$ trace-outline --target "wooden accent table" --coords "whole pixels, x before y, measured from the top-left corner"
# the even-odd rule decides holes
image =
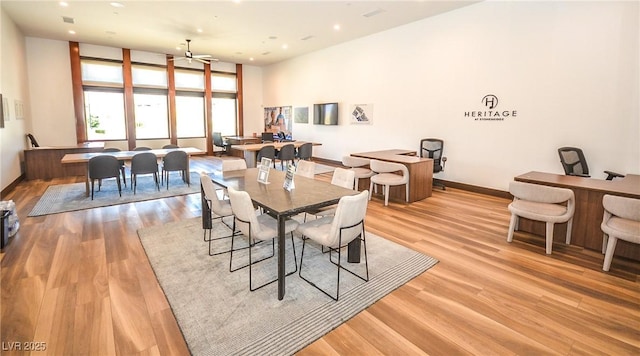
[[[640,175],[627,174],[625,178],[610,181],[597,179],[538,172],[533,171],[515,177],[516,181],[538,184],[571,189],[574,193],[576,202],[571,235],[571,244],[584,247],[593,250],[601,251],[602,247],[603,233],[600,227],[603,217],[604,209],[602,203],[604,194],[628,197],[640,199]],[[616,256],[625,257],[640,261],[640,245],[630,243],[619,239],[615,254]],[[545,235],[544,223],[537,222],[522,218],[519,226],[520,230],[543,236]],[[564,241],[566,230],[566,224],[556,224],[554,230],[554,240]]]
[[[90,143],[79,144],[76,146],[40,147],[31,148],[24,150],[25,170],[25,176],[27,180],[40,179],[48,179],[73,176],[80,176],[86,174],[86,168],[84,164],[68,165],[61,164],[61,160],[66,154],[75,153],[102,152],[104,148],[104,142],[92,142]]]
[[[397,163],[400,163],[406,166],[409,172],[409,202],[415,202],[432,196],[433,166],[433,159],[417,157],[416,151],[399,149],[386,150],[351,154],[351,156]],[[390,197],[404,201],[405,199],[405,186],[390,186]],[[369,189],[370,179],[361,179],[359,181],[359,185],[358,189]]]

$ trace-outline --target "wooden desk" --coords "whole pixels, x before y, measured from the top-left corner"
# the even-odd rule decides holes
[[[323,181],[297,176],[295,178],[295,189],[288,191],[283,188],[285,173],[277,170],[271,170],[269,176],[269,184],[262,184],[257,181],[258,168],[249,168],[251,169],[222,172],[217,172],[211,176],[214,183],[226,188],[230,187],[248,192],[253,202],[267,211],[278,220],[278,299],[282,300],[285,293],[285,219],[310,209],[314,209],[338,203],[340,197],[358,194],[355,190],[343,188]]]
[[[393,149],[391,150],[386,150],[351,154],[351,156],[397,163],[400,163],[406,166],[409,172],[409,202],[413,202],[427,198],[432,195],[433,167],[433,159],[417,157],[416,151],[400,149]],[[405,200],[405,186],[390,186],[390,197],[400,200]],[[369,189],[370,179],[368,178],[364,179],[360,178],[358,190],[365,189]]]
[[[514,177],[516,181],[538,184],[571,189],[574,193],[576,202],[571,235],[571,244],[584,247],[593,250],[601,251],[602,247],[603,234],[600,227],[603,217],[604,209],[602,205],[603,196],[607,194],[640,199],[640,175],[628,174],[625,178],[609,181],[597,179],[538,172],[530,172]],[[640,261],[640,245],[634,244],[619,239],[615,255]],[[519,226],[520,230],[538,235],[545,236],[544,222],[537,222],[522,218]],[[554,240],[563,243],[566,231],[566,224],[556,224],[554,230]]]
[[[131,160],[135,154],[146,152],[150,152],[154,154],[159,158],[164,158],[170,151],[180,150],[186,152],[189,158],[192,155],[202,155],[207,153],[197,148],[189,147],[184,148],[166,149],[156,149],[144,151],[126,151],[108,152],[86,153],[67,154],[59,161],[63,164],[82,164],[84,168],[86,196],[89,196],[90,192],[88,163],[91,158],[101,155],[110,155],[115,157],[119,160]],[[190,174],[187,174],[186,179],[190,184]]]
[[[65,165],[61,164],[61,160],[66,154],[75,153],[100,152],[104,149],[104,142],[92,142],[73,146],[47,147],[36,147],[24,150],[25,170],[25,177],[27,180],[40,179],[48,179],[84,175],[86,170],[85,166],[81,164],[75,164]]]
[[[309,142],[306,141],[293,141],[289,142],[274,142],[255,144],[235,145],[231,146],[231,155],[239,157],[245,159],[247,166],[251,168],[256,167],[257,159],[257,154],[259,150],[265,146],[269,145],[274,146],[276,150],[287,144],[293,144],[297,148],[304,144]],[[315,146],[322,145],[319,143],[311,143]]]
[[[228,145],[238,145],[253,144],[257,144],[261,143],[261,138],[259,137],[255,137],[235,136],[228,136],[224,138],[226,141]]]

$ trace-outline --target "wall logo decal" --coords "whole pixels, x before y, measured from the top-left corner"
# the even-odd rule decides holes
[[[479,110],[475,111],[464,111],[464,118],[472,118],[476,121],[503,121],[507,118],[517,116],[517,110],[507,109],[509,110],[495,110],[498,106],[499,100],[497,96],[492,94],[488,94],[482,97],[481,102],[485,107],[486,109]]]

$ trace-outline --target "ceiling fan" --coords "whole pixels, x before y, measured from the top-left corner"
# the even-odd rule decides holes
[[[186,39],[187,45],[187,50],[184,55],[184,57],[177,57],[172,59],[175,60],[185,60],[185,59],[190,63],[194,60],[205,64],[209,64],[211,60],[216,62],[219,60],[214,58],[213,59],[211,55],[194,55],[190,50],[190,44],[191,40],[190,39]]]

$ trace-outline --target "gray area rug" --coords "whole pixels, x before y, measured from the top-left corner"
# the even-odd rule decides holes
[[[56,185],[49,186],[43,195],[28,215],[31,217],[114,205],[195,193],[200,193],[200,178],[198,173],[191,172],[191,185],[187,186],[182,180],[179,172],[172,172],[169,176],[169,189],[166,188],[166,180],[160,187],[160,192],[156,189],[152,175],[140,175],[137,179],[136,195],[134,195],[128,175],[127,178],[127,187],[122,186],[122,197],[119,196],[116,179],[103,179],[101,190],[98,191],[97,180],[94,189],[94,200],[89,196],[85,196],[85,183],[80,183]]]
[[[286,278],[286,294],[282,301],[277,300],[277,282],[253,292],[249,292],[249,272],[247,268],[229,273],[229,254],[208,256],[208,243],[204,242],[200,218],[184,221],[138,230],[138,234],[159,282],[165,293],[191,352],[196,355],[290,355],[303,348],[357,314],[384,296],[435,265],[437,260],[367,232],[366,236],[370,278],[366,283],[342,270],[340,277],[340,298],[337,303],[305,282],[296,273]],[[319,246],[308,243],[305,248],[304,275],[335,292],[336,268],[328,260],[328,254],[321,254]],[[276,256],[256,265],[253,270],[254,284],[276,278],[277,251]],[[251,253],[254,259],[271,252],[271,242],[263,242]],[[216,219],[212,236],[227,236],[231,231]],[[247,249],[234,254],[234,267],[248,262]],[[287,272],[294,270],[290,237],[287,241]],[[348,264],[348,268],[360,274],[364,273],[364,257],[360,264]],[[230,247],[230,239],[222,239],[213,248],[219,250]],[[302,242],[297,235],[294,239],[299,264]],[[342,255],[346,260],[346,250]]]

